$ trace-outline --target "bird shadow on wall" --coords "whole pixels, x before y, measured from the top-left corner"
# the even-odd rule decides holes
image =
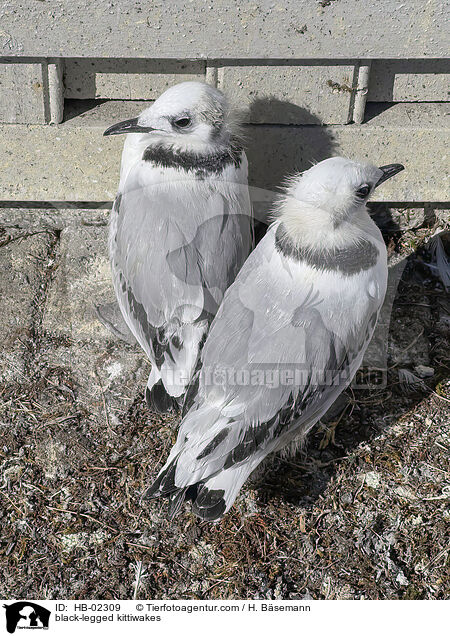
[[[255,231],[258,240],[264,235],[269,214],[277,197],[280,193],[287,177],[310,168],[313,164],[336,154],[336,144],[329,127],[323,125],[320,119],[306,109],[286,101],[282,101],[273,97],[265,97],[253,101],[246,112],[242,114],[243,121],[247,122],[244,127],[244,143],[249,165],[249,184],[256,224]]]
[[[364,456],[370,456],[372,451],[364,445],[386,432],[408,414],[415,423],[414,429],[426,420],[422,413],[441,413],[449,405],[438,394],[440,383],[448,380],[450,364],[450,302],[443,282],[446,276],[436,278],[435,251],[432,238],[416,248],[409,255],[392,254],[389,275],[392,282],[392,306],[384,317],[385,324],[381,326],[381,344],[384,348],[386,360],[384,382],[379,386],[350,388],[339,398],[309,435],[304,446],[292,458],[274,457],[269,459],[260,472],[255,474],[252,485],[257,490],[259,501],[266,502],[280,498],[306,509],[314,508],[331,481],[340,471],[340,465],[352,464],[359,475],[358,467],[365,464]],[[404,243],[407,232],[399,228],[386,205],[375,203],[372,207],[372,216],[381,229],[389,251],[395,243]],[[379,452],[375,470],[389,472],[389,465],[401,451],[394,440],[386,445],[386,453]],[[450,231],[439,233],[446,255],[446,273],[449,277]],[[432,406],[420,405],[432,395],[436,396]],[[414,418],[416,412],[421,412],[421,418]]]

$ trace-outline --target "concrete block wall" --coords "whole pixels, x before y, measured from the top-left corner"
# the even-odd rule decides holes
[[[286,174],[336,153],[381,162],[403,161],[409,169],[392,184],[388,183],[379,196],[394,202],[441,202],[447,199],[444,179],[448,130],[445,123],[449,73],[445,32],[447,3],[433,0],[425,5],[417,0],[402,5],[401,11],[393,11],[390,0],[382,0],[369,6],[356,0],[343,3],[284,0],[276,6],[265,2],[255,6],[220,0],[164,3],[156,1],[143,11],[135,2],[124,0],[114,12],[108,2],[57,2],[49,12],[37,2],[30,6],[17,0],[14,9],[2,13],[0,81],[0,201],[68,201],[100,203],[111,201],[116,187],[122,139],[102,139],[102,129],[120,118],[135,116],[170,85],[183,80],[203,79],[226,92],[243,113],[251,168],[251,183],[258,188],[275,188]],[[26,26],[19,11],[28,10]]]
[[[450,64],[448,58],[438,60],[377,60],[372,63],[371,68],[367,100],[371,102],[448,102],[450,95],[450,84],[449,80]]]
[[[449,102],[450,63],[446,60],[377,60],[372,63],[362,60],[339,61],[301,60],[297,62],[265,60],[228,62],[219,60],[206,62],[201,60],[150,60],[82,58],[52,60],[0,58],[0,83],[2,94],[0,105],[0,123],[60,123],[63,119],[63,109],[59,113],[60,122],[49,110],[64,99],[153,100],[167,88],[177,82],[193,80],[208,81],[227,93],[246,111],[246,121],[250,123],[299,124],[345,124],[355,121],[355,96],[362,91],[368,102]],[[283,114],[260,108],[258,102],[269,98],[292,104],[293,109]]]

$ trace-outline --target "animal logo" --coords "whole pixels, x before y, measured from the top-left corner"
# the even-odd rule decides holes
[[[8,633],[13,634],[17,629],[48,629],[50,616],[51,612],[47,609],[35,603],[27,601],[20,601],[8,605],[4,605],[6,616],[6,628]]]

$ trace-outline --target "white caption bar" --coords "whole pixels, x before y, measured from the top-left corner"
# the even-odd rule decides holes
[[[448,620],[449,601],[311,601],[307,600],[289,601],[224,601],[220,600],[202,601],[162,601],[25,600],[0,600],[0,634],[19,634],[25,636],[33,631],[33,636],[70,635],[106,634],[111,635],[127,633],[138,634],[167,634],[167,630],[178,629],[184,633],[189,633],[199,627],[203,630],[208,629],[220,634],[233,629],[240,633],[247,628],[258,629],[258,636],[269,634],[273,636],[282,628],[308,630],[315,635],[339,633],[343,628],[346,636],[368,636],[383,633],[396,633],[395,624],[399,626],[398,633],[419,634],[428,633]]]

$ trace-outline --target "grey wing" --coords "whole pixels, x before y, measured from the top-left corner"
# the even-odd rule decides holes
[[[251,249],[252,241],[251,216],[244,214],[236,214],[231,208],[230,202],[221,195],[217,195],[216,202],[220,214],[206,220],[198,227],[195,235],[192,240],[168,254],[167,259],[171,272],[179,279],[185,281],[188,285],[201,287],[204,295],[204,311],[212,317],[216,314],[225,292],[234,281],[241,267],[245,261]]]
[[[292,267],[274,248],[273,235],[270,231],[250,257],[233,285],[228,291],[212,325],[202,353],[202,367],[188,395],[191,407],[181,426],[179,437],[168,461],[177,458],[175,484],[181,487],[209,478],[222,470],[226,470],[247,462],[250,470],[267,454],[308,430],[321,417],[352,378],[360,363],[365,346],[376,322],[378,304],[369,298],[363,322],[350,328],[335,309],[331,313],[320,288],[306,282],[297,286],[293,294]]]
[[[251,239],[247,188],[240,186],[236,197],[228,199],[225,194],[206,184],[190,188],[184,183],[174,182],[156,185],[150,188],[139,187],[139,174],[132,174],[127,181],[125,190],[116,201],[112,217],[110,233],[110,251],[114,282],[120,307],[128,325],[155,365],[183,366],[189,373],[196,361],[199,344],[215,312],[225,290],[248,253]]]

